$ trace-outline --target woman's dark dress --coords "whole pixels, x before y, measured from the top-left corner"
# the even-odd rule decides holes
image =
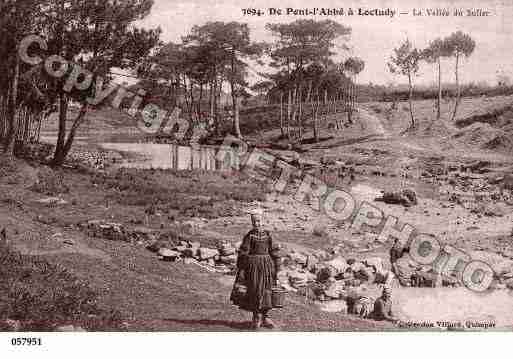
[[[252,312],[261,312],[272,308],[272,303],[271,299],[273,282],[276,280],[276,255],[277,249],[273,247],[272,239],[268,231],[252,229],[244,238],[240,248],[237,263],[239,281],[247,286],[247,294],[245,300],[238,303],[240,308]]]

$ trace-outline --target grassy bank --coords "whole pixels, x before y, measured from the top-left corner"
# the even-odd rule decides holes
[[[50,331],[62,325],[71,325],[88,330],[100,331],[122,330],[122,323],[120,313],[100,307],[98,303],[98,294],[84,281],[79,279],[65,268],[37,257],[22,255],[11,250],[4,245],[0,247],[0,331],[16,329],[23,331]],[[7,325],[9,320],[12,325]]]

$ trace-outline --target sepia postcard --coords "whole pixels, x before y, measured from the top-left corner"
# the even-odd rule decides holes
[[[0,332],[8,333],[9,347],[45,346],[39,332],[247,332],[436,332],[510,332],[513,328],[513,3],[506,1],[412,0],[350,1],[132,0],[2,0],[0,8]]]

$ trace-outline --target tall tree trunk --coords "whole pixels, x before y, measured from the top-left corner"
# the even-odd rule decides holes
[[[280,91],[280,125],[281,135],[283,139],[285,136],[284,126],[283,115],[283,93],[284,92]]]
[[[291,138],[290,129],[291,110],[292,94],[290,88],[288,90],[287,109],[287,125],[286,123],[287,131],[287,137],[290,142]]]
[[[213,78],[210,82],[209,95],[209,118],[212,122],[213,120],[214,130],[214,135],[218,137],[218,127],[215,119],[214,112],[214,103],[215,83]]]
[[[291,118],[291,123],[295,123],[295,121],[297,110],[297,85],[295,85],[294,90],[292,97],[293,103],[292,102],[293,108]],[[296,133],[295,130],[294,133]]]
[[[214,99],[213,97],[214,104],[213,108],[214,112],[214,119],[215,123],[216,133],[218,136],[220,133],[220,128],[219,107],[219,100],[220,94],[219,96],[218,91],[221,91],[222,85],[222,83],[220,79],[218,83],[217,75],[214,79]]]
[[[59,114],[58,135],[56,147],[52,163],[52,165],[59,166],[63,163],[65,158],[64,154],[64,150],[66,134],[66,125],[68,104],[68,100],[65,93],[61,92],[59,95]]]
[[[302,88],[302,82],[300,82],[299,87],[299,91],[298,100],[299,98],[298,105],[298,117],[299,135],[299,141],[301,142],[303,138],[303,112],[303,107]]]
[[[451,118],[451,122],[455,122],[454,121],[456,117],[457,111],[459,105],[461,94],[459,80],[458,72],[459,60],[459,52],[456,52],[455,74],[455,77],[457,92],[454,107],[453,113]]]
[[[232,96],[232,102],[233,122],[232,131],[235,136],[240,139],[242,139],[242,135],[240,129],[239,108],[239,100],[237,95],[236,92],[234,81],[230,81]]]
[[[315,101],[314,101],[312,117],[313,115],[313,123],[314,141],[317,142],[319,141],[319,137],[318,118],[318,110],[320,105],[319,98],[319,91],[317,87],[316,92]]]
[[[53,164],[58,166],[62,165],[69,152],[71,149],[77,131],[81,125],[84,121],[88,110],[88,104],[83,104],[77,117],[74,121],[71,128],[64,146],[62,153],[62,158],[59,158],[60,162]]]
[[[17,129],[17,105],[18,85],[19,79],[20,61],[17,50],[15,56],[15,65],[11,91],[10,92],[10,101],[8,101],[8,126],[7,135],[4,146],[4,151],[9,158],[14,157],[14,149],[16,141]]]
[[[409,89],[409,110],[411,119],[411,123],[410,127],[412,130],[415,126],[415,121],[413,111],[412,96],[413,98],[413,88],[411,72],[408,73]]]
[[[233,121],[233,133],[237,138],[242,139],[242,136],[240,128],[239,109],[239,102],[238,95],[236,92],[235,78],[236,74],[235,61],[235,53],[233,50],[231,58],[231,69],[232,75],[230,80],[232,99]]]
[[[441,58],[439,55],[438,60],[438,92],[437,111],[437,120],[439,121],[441,117],[441,109],[442,91],[441,72]]]

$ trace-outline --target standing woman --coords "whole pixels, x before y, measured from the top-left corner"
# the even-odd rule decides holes
[[[253,229],[246,234],[239,249],[237,261],[237,266],[238,272],[236,282],[246,286],[246,295],[240,300],[236,304],[242,309],[253,313],[253,320],[252,324],[254,329],[259,329],[262,325],[268,328],[276,328],[276,326],[268,316],[269,312],[273,307],[272,302],[272,287],[276,284],[279,261],[278,252],[278,248],[274,247],[270,233],[262,228],[262,221],[263,211],[259,209],[251,211],[251,217]]]

